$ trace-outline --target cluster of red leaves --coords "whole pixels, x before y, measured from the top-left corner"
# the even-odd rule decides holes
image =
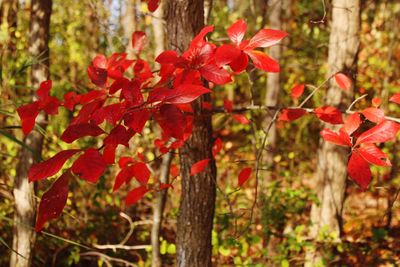
[[[383,143],[395,139],[398,131],[400,130],[400,125],[395,122],[386,120],[385,115],[383,110],[379,108],[381,101],[380,99],[374,99],[373,102],[374,107],[367,108],[360,112],[356,112],[349,115],[343,121],[343,115],[341,111],[335,107],[329,106],[315,108],[311,113],[315,114],[319,119],[325,122],[336,125],[344,124],[337,133],[327,128],[321,131],[321,136],[327,141],[337,145],[351,148],[351,152],[348,162],[348,175],[365,191],[368,187],[372,178],[370,164],[378,166],[391,166],[391,163],[387,155],[378,148],[374,143]],[[307,114],[307,110],[302,108],[290,108],[282,110],[279,120],[284,121],[293,121]],[[350,89],[352,85],[351,80],[345,75],[340,72],[333,76],[336,82],[341,89],[346,90]],[[295,99],[301,96],[304,92],[305,84],[293,86],[291,93],[291,97]],[[400,92],[390,97],[390,101],[400,104]],[[367,130],[363,126],[372,122],[377,125]]]
[[[58,173],[70,158],[79,154],[72,164],[44,195],[40,204],[36,226],[38,232],[46,221],[59,216],[66,203],[69,179],[75,175],[91,183],[96,183],[104,173],[108,165],[115,164],[115,152],[118,145],[129,147],[129,141],[136,135],[141,134],[146,122],[153,118],[162,129],[162,136],[153,142],[161,153],[180,148],[192,133],[193,112],[191,103],[202,95],[212,92],[206,87],[207,83],[222,85],[231,82],[233,75],[237,75],[249,67],[249,57],[256,68],[266,71],[279,71],[278,63],[256,48],[265,48],[276,44],[287,35],[284,31],[262,29],[251,40],[243,40],[246,30],[246,22],[239,20],[228,29],[227,33],[233,44],[223,44],[219,46],[206,40],[206,35],[213,31],[213,26],[207,26],[193,39],[188,48],[181,56],[174,51],[164,51],[155,60],[161,67],[156,76],[152,71],[149,62],[142,59],[140,55],[146,43],[146,35],[142,32],[133,32],[132,45],[136,55],[136,59],[128,59],[126,53],[114,53],[108,58],[103,55],[96,55],[88,69],[88,75],[95,87],[86,94],[66,93],[63,102],[49,95],[51,81],[43,82],[37,91],[38,101],[18,108],[23,130],[26,135],[33,129],[36,117],[42,109],[49,115],[57,114],[60,105],[76,114],[60,137],[63,142],[70,143],[88,136],[95,137],[102,136],[103,144],[100,148],[72,149],[61,151],[51,158],[32,167],[28,176],[30,181],[36,181],[50,177]],[[138,160],[131,157],[122,157],[117,161],[120,169],[115,180],[113,191],[135,178],[139,186],[130,191],[126,198],[126,204],[134,204],[149,191],[160,190],[170,186],[161,184],[150,186],[148,182],[151,175],[144,158],[138,155]],[[207,167],[210,159],[203,159],[192,166],[191,175],[196,175]],[[223,146],[219,141],[213,148],[214,157]],[[247,169],[240,179],[240,185],[251,175]],[[238,116],[234,118],[243,123],[250,123],[245,116]],[[149,1],[149,8],[156,8],[158,1]],[[203,110],[212,108],[211,103],[202,103]]]

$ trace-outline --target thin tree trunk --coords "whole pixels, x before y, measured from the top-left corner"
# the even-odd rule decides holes
[[[153,222],[151,235],[152,253],[152,267],[161,267],[162,263],[160,249],[160,234],[162,226],[163,214],[166,200],[167,196],[167,189],[157,192],[155,202],[153,208]],[[154,51],[156,56],[165,50],[165,46],[164,25],[163,21],[164,17],[163,6],[162,0],[160,4],[154,14],[153,12],[154,17],[152,20],[155,47]],[[160,183],[168,183],[169,174],[170,166],[173,156],[173,152],[169,152],[162,157],[162,162],[160,168],[160,177],[159,179]]]
[[[132,33],[136,30],[137,26],[136,15],[136,0],[127,0],[126,3],[126,9],[122,20],[123,24],[123,30],[124,38],[128,40],[129,40],[129,42],[127,46],[126,51],[128,55],[128,58],[133,58],[134,54],[134,52],[131,44],[132,42]]]
[[[163,213],[167,196],[167,191],[166,189],[157,193],[153,209],[153,220],[151,236],[152,252],[152,267],[161,267],[162,263],[160,249],[160,231],[162,224],[163,217]],[[162,162],[160,168],[160,175],[159,182],[165,184],[169,182],[169,174],[170,166],[173,156],[173,152],[169,152],[162,157]]]
[[[12,77],[11,77],[14,64],[8,64],[13,61],[16,51],[16,38],[15,34],[17,29],[17,14],[19,6],[17,0],[0,0],[0,25],[2,29],[7,28],[8,37],[4,43],[0,43],[0,83],[1,87],[0,92],[0,98],[5,99],[12,98],[15,94],[11,91],[9,82]]]
[[[160,4],[156,11],[153,14],[152,23],[154,38],[155,47],[154,51],[156,56],[157,56],[162,52],[165,50],[165,40],[164,13],[164,5],[163,1],[160,1]]]
[[[279,94],[281,89],[280,82],[280,73],[267,73],[267,84],[265,100],[265,106],[277,106],[279,98]],[[272,1],[272,2],[268,9],[269,15],[269,28],[282,30],[282,1]],[[272,165],[274,155],[276,151],[277,136],[277,132],[275,124],[273,124],[270,129],[268,136],[268,152],[266,153],[265,162],[268,166]],[[281,57],[282,49],[280,45],[276,45],[269,49],[269,56],[278,61],[279,62]],[[272,114],[269,114],[265,121],[267,126],[269,124],[272,118]]]
[[[273,159],[276,153],[277,137],[277,129],[274,123],[272,124],[267,138],[268,144],[267,150],[263,161],[267,168],[271,168],[270,173],[260,184],[261,192],[267,193],[268,185],[273,179]],[[267,76],[266,92],[264,104],[267,106],[277,106],[278,104],[279,96],[281,88],[280,79],[280,73],[268,73]],[[280,1],[268,1],[268,6],[267,10],[269,23],[269,28],[280,30],[282,30],[282,24],[283,3]],[[281,242],[281,238],[273,235],[267,237],[267,245],[268,257],[272,258],[277,255],[277,245]],[[282,51],[281,45],[270,47],[268,54],[274,59],[280,62]],[[268,128],[274,113],[268,113],[266,118],[264,120],[264,128]]]
[[[177,266],[182,267],[203,267],[212,266],[211,261],[212,250],[211,241],[211,235],[215,204],[216,186],[216,166],[211,153],[212,143],[212,135],[211,114],[202,111],[200,102],[209,100],[211,96],[207,95],[198,100],[193,104],[194,110],[193,133],[191,137],[180,151],[181,174],[182,180],[182,192],[177,227],[177,235],[176,239],[177,247]],[[166,10],[167,20],[168,44],[170,48],[182,52],[187,48],[193,36],[197,34],[203,26],[204,20],[204,5],[203,0],[168,0]],[[190,177],[190,169],[192,165],[198,161],[208,158],[211,159],[209,164],[205,171]]]
[[[10,263],[10,267],[22,267],[31,265],[32,257],[32,250],[36,236],[33,228],[35,220],[35,213],[36,207],[33,183],[29,183],[27,177],[27,173],[31,165],[38,159],[28,150],[24,148],[19,152],[19,161],[16,168],[16,174],[14,188],[13,192],[15,201],[13,249],[21,255],[12,252]],[[31,76],[31,83],[34,88],[37,88],[41,82],[48,79],[49,75],[49,52],[48,48],[49,34],[49,29],[52,1],[50,0],[32,0],[31,5],[30,35],[29,44],[29,51],[31,56],[35,58],[41,57],[44,60],[39,64],[32,65]],[[39,132],[33,131],[24,138],[24,143],[32,148],[36,151],[37,155],[41,154],[43,141],[43,137]],[[45,118],[42,116],[38,118],[38,123],[44,125]]]
[[[317,186],[316,190],[320,203],[312,205],[311,216],[312,227],[310,233],[311,238],[316,240],[320,231],[326,231],[332,233],[336,236],[335,241],[340,243],[340,238],[342,222],[342,213],[345,196],[347,173],[347,164],[348,150],[332,144],[321,139],[317,163]],[[328,76],[340,71],[345,73],[349,76],[355,77],[356,71],[357,54],[359,45],[360,17],[360,4],[359,0],[332,0],[332,15],[328,62],[329,66]],[[350,103],[353,92],[353,88],[347,93],[339,88],[332,79],[326,97],[326,104],[343,108],[347,108]],[[317,262],[321,261],[321,255],[320,251],[308,253],[306,257],[306,266],[314,266]],[[324,125],[324,127],[337,128],[329,125]]]

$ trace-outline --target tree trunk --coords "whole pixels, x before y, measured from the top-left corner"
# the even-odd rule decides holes
[[[280,83],[280,73],[267,73],[267,84],[265,100],[265,106],[277,106],[280,92],[281,88]],[[271,5],[268,9],[269,15],[269,28],[282,30],[282,1],[273,1]],[[270,129],[268,136],[268,152],[266,153],[265,162],[268,166],[272,166],[273,158],[276,151],[277,136],[277,132],[275,124],[273,124]],[[280,61],[282,49],[280,45],[276,45],[269,49],[269,56],[278,61]],[[273,114],[269,114],[265,121],[266,127],[271,122]]]
[[[134,52],[132,46],[132,33],[136,30],[137,26],[136,15],[136,0],[127,0],[126,3],[126,9],[122,20],[123,26],[123,30],[124,38],[128,40],[129,40],[129,42],[127,46],[126,51],[128,55],[128,58],[133,58],[134,56]]]
[[[10,80],[16,77],[12,77],[15,64],[9,64],[14,61],[13,59],[16,55],[16,38],[15,34],[17,29],[17,14],[19,7],[18,0],[0,0],[0,25],[1,29],[6,28],[7,30],[7,37],[5,42],[0,43],[0,85],[2,89],[0,91],[0,97],[3,99],[12,99],[15,94],[12,92],[11,88]],[[5,120],[5,117],[0,116],[1,120]]]
[[[160,233],[162,226],[163,214],[166,200],[167,196],[167,188],[157,193],[155,197],[155,201],[153,205],[153,220],[151,236],[152,252],[152,267],[161,267],[162,263],[160,251]],[[165,50],[164,25],[163,21],[164,17],[163,6],[162,0],[157,10],[153,14],[152,22],[154,38],[154,44],[155,46],[154,51],[156,57]],[[170,152],[162,156],[162,162],[160,168],[160,177],[159,179],[160,183],[168,183],[169,173],[171,163],[173,156],[173,152]]]
[[[157,193],[155,196],[156,197],[153,209],[153,220],[151,236],[152,254],[152,267],[161,267],[162,263],[160,251],[160,231],[162,226],[163,214],[164,209],[167,196],[167,188]],[[168,180],[169,174],[170,166],[173,156],[173,152],[169,152],[162,157],[162,162],[160,168],[160,175],[159,182],[165,184],[169,182]]]
[[[348,150],[325,141],[321,139],[318,153],[317,168],[317,186],[316,190],[320,201],[319,205],[313,204],[311,212],[311,218],[312,226],[310,234],[312,239],[316,240],[321,230],[325,232],[332,233],[336,236],[335,241],[340,243],[342,213],[345,196],[347,173],[347,164]],[[359,42],[360,18],[360,5],[359,0],[333,0],[332,5],[332,15],[328,62],[329,66],[329,76],[337,72],[343,72],[350,76],[355,77],[357,57]],[[353,93],[353,88],[347,93],[339,88],[332,78],[326,97],[326,104],[346,109],[350,104]],[[314,266],[317,262],[321,260],[321,254],[317,252],[308,253],[306,266]],[[338,130],[337,127],[333,127],[327,124],[323,126]]]
[[[16,174],[14,188],[13,192],[15,201],[13,249],[21,255],[12,252],[10,263],[11,267],[16,267],[30,266],[32,258],[32,250],[36,235],[33,229],[35,221],[35,213],[36,207],[33,183],[29,183],[27,177],[27,173],[31,165],[38,160],[29,150],[22,148],[19,154],[19,161],[16,168]],[[34,88],[38,88],[40,82],[48,79],[49,75],[49,52],[48,48],[49,34],[49,28],[52,0],[32,0],[31,5],[31,11],[29,49],[30,55],[35,58],[40,58],[44,60],[40,63],[32,66],[31,75],[31,83]],[[43,141],[43,137],[39,132],[33,131],[24,138],[24,143],[34,149],[37,155],[41,154]],[[45,120],[44,116],[38,116],[38,122],[43,128]]]
[[[206,95],[193,104],[194,110],[193,133],[191,137],[180,151],[181,174],[182,180],[182,192],[177,227],[177,266],[184,267],[204,267],[211,266],[211,257],[212,253],[211,240],[211,235],[215,204],[215,200],[216,166],[211,153],[212,143],[212,135],[211,114],[201,110],[201,102],[209,100],[210,96]],[[187,48],[192,38],[199,32],[203,25],[204,19],[204,5],[203,0],[169,0],[167,4],[166,12],[167,18],[168,46],[172,49],[182,52]],[[205,171],[190,177],[190,169],[192,165],[198,161],[208,158],[211,159],[209,164]]]

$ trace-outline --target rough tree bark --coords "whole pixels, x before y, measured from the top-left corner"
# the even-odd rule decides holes
[[[5,42],[0,43],[0,83],[1,87],[0,91],[0,95],[3,99],[12,98],[13,95],[15,95],[10,88],[10,82],[12,71],[13,64],[8,63],[14,60],[11,59],[15,56],[16,50],[16,38],[15,34],[17,27],[17,13],[19,8],[19,4],[17,0],[0,0],[0,24],[1,28],[6,28],[8,36]],[[0,116],[0,118],[5,120],[5,117]]]
[[[321,230],[336,234],[337,237],[335,241],[340,242],[342,213],[346,187],[347,175],[347,162],[348,150],[332,144],[321,139],[318,153],[317,168],[317,186],[316,191],[320,202],[319,205],[313,204],[311,212],[311,220],[312,224],[310,235],[312,239],[316,240]],[[355,76],[358,50],[359,45],[360,17],[360,4],[359,0],[332,0],[332,16],[328,60],[329,68],[328,75],[330,76],[337,72],[343,72],[350,76]],[[346,109],[350,104],[353,93],[353,88],[347,92],[340,89],[332,79],[326,97],[326,104]],[[307,255],[307,262],[306,266],[314,266],[317,262],[321,260],[321,254],[317,251],[316,253],[312,252]],[[329,125],[324,125],[324,127],[337,128]]]
[[[32,148],[37,153],[34,156],[27,148],[22,148],[19,154],[19,161],[16,168],[16,174],[13,191],[15,202],[14,222],[13,245],[13,250],[17,251],[20,255],[12,252],[10,263],[10,267],[23,267],[31,265],[32,257],[32,250],[36,236],[33,228],[35,220],[36,203],[34,193],[34,184],[28,182],[27,173],[30,167],[37,160],[37,155],[41,154],[43,141],[43,137],[38,131],[33,131],[24,138],[24,143]],[[31,71],[31,85],[35,88],[39,87],[39,83],[49,78],[49,51],[48,47],[49,35],[49,29],[52,1],[50,0],[31,0],[31,7],[30,33],[29,44],[29,52],[32,57],[44,59],[40,63],[33,65]],[[40,116],[37,121],[44,126],[45,118]]]
[[[197,161],[208,158],[212,159],[212,134],[211,115],[201,110],[201,102],[210,98],[209,95],[203,97],[194,103],[194,112],[193,133],[191,137],[180,151],[181,174],[182,180],[182,192],[177,227],[177,235],[176,239],[177,247],[177,266],[184,267],[204,267],[211,266],[211,256],[212,252],[211,241],[211,235],[215,204],[215,196],[216,170],[215,161],[211,160],[205,171],[194,176],[190,176],[190,168]],[[168,0],[166,7],[168,42],[169,48],[182,52],[187,48],[193,36],[197,34],[203,26],[204,20],[204,5],[203,0]]]

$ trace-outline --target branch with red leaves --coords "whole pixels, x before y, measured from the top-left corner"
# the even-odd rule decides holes
[[[232,81],[232,77],[244,72],[249,64],[260,70],[271,72],[279,71],[279,64],[262,52],[255,49],[269,47],[280,42],[288,34],[278,30],[262,29],[248,40],[244,39],[247,26],[243,20],[239,20],[226,31],[231,43],[214,44],[206,40],[206,36],[213,31],[213,26],[205,26],[191,42],[187,50],[180,55],[172,50],[161,53],[155,60],[160,66],[158,73],[151,70],[149,62],[141,58],[141,53],[145,46],[147,39],[143,31],[133,32],[132,45],[136,58],[128,59],[126,53],[114,53],[109,58],[100,54],[94,58],[87,70],[89,77],[93,84],[92,89],[84,94],[78,94],[72,91],[65,94],[62,101],[50,95],[52,81],[44,81],[36,92],[38,100],[18,108],[24,134],[28,134],[33,130],[36,118],[41,111],[51,115],[57,115],[60,105],[74,113],[74,117],[62,134],[60,139],[69,144],[81,139],[89,137],[102,138],[103,144],[99,147],[91,147],[84,149],[71,148],[60,152],[49,159],[33,166],[29,171],[28,177],[31,182],[49,178],[57,174],[68,160],[74,158],[71,168],[64,171],[43,196],[39,206],[36,230],[40,230],[46,222],[59,216],[64,208],[68,196],[69,184],[74,176],[91,183],[97,183],[109,165],[117,163],[120,169],[115,179],[113,190],[126,186],[134,179],[136,186],[127,195],[125,201],[127,205],[135,204],[147,193],[164,189],[173,185],[160,183],[148,184],[151,174],[145,157],[138,152],[136,159],[130,155],[116,159],[115,150],[120,145],[129,147],[129,142],[132,138],[141,134],[146,123],[152,118],[162,128],[162,136],[153,142],[162,154],[180,148],[191,135],[194,116],[191,103],[204,94],[212,92],[203,86],[204,79],[211,84],[223,85]],[[203,159],[192,166],[191,175],[196,175],[208,168],[209,159]],[[150,11],[156,9],[160,1],[148,1]],[[246,117],[237,115],[233,118],[242,123],[249,123]],[[222,146],[216,142],[213,151],[214,157]],[[211,103],[203,103],[203,111],[210,111]],[[241,174],[242,184],[248,175]]]

